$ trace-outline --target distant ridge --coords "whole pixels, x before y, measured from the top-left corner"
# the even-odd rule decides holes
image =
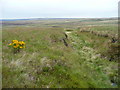
[[[42,20],[55,19],[78,19],[76,18],[29,18],[27,19],[0,19],[0,21],[11,21],[24,20]]]
[[[42,20],[55,19],[81,19],[79,18],[28,18],[26,19],[0,19],[0,21],[13,21],[26,20]],[[119,19],[116,17],[110,17],[108,18],[80,18],[83,19]]]
[[[32,20],[30,19],[0,19],[0,21],[12,21],[23,20]]]

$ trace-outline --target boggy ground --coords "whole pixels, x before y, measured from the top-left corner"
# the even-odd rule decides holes
[[[2,38],[2,43],[3,47],[2,48],[3,51],[2,56],[2,64],[3,84],[3,88],[57,88],[113,88],[117,87],[118,83],[118,64],[116,58],[112,59],[114,60],[109,60],[109,55],[108,51],[110,50],[109,47],[111,38],[107,37],[101,37],[88,32],[81,32],[81,29],[75,29],[67,30],[63,28],[57,27],[36,27],[16,26],[14,27],[3,27]],[[19,40],[23,40],[26,44],[26,48],[22,50],[18,53],[14,54],[11,48],[8,47],[8,45],[11,41],[16,39]],[[115,44],[116,46],[116,43],[112,43]],[[111,55],[115,56],[114,54]]]

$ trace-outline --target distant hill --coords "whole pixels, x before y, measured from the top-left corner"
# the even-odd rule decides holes
[[[0,21],[12,21],[23,20],[31,20],[29,19],[0,19]]]
[[[13,21],[26,20],[44,20],[57,19],[90,19],[94,20],[92,19],[105,20],[114,20],[119,18],[116,17],[113,17],[109,18],[33,18],[21,19],[0,19],[0,21]]]

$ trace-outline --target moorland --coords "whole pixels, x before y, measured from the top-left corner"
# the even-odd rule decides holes
[[[50,18],[46,18],[42,19],[38,17],[37,19],[17,20],[2,21],[2,59],[2,82],[3,88],[115,88],[119,86],[118,79],[118,50],[120,47],[118,44],[118,22],[117,18]],[[25,42],[26,48],[22,49],[19,53],[13,53],[13,49],[8,46],[12,40],[20,40]]]

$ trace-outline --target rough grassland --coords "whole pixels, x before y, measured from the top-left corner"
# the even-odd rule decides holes
[[[2,36],[3,34],[2,40],[3,50],[2,57],[2,61],[3,67],[2,65],[3,83],[3,88],[36,88],[112,88],[117,87],[117,72],[118,74],[117,66],[117,62],[107,60],[107,58],[101,58],[101,54],[107,50],[108,41],[111,40],[108,38],[95,36],[86,32],[81,32],[77,29],[74,30],[69,32],[64,30],[63,28],[59,28],[53,27],[52,28],[28,27],[20,26],[22,27],[5,27],[4,26]],[[16,39],[19,40],[23,40],[26,44],[26,48],[21,51],[21,52],[14,54],[12,50],[8,46],[8,45],[11,41]],[[67,42],[67,47],[66,45]]]

